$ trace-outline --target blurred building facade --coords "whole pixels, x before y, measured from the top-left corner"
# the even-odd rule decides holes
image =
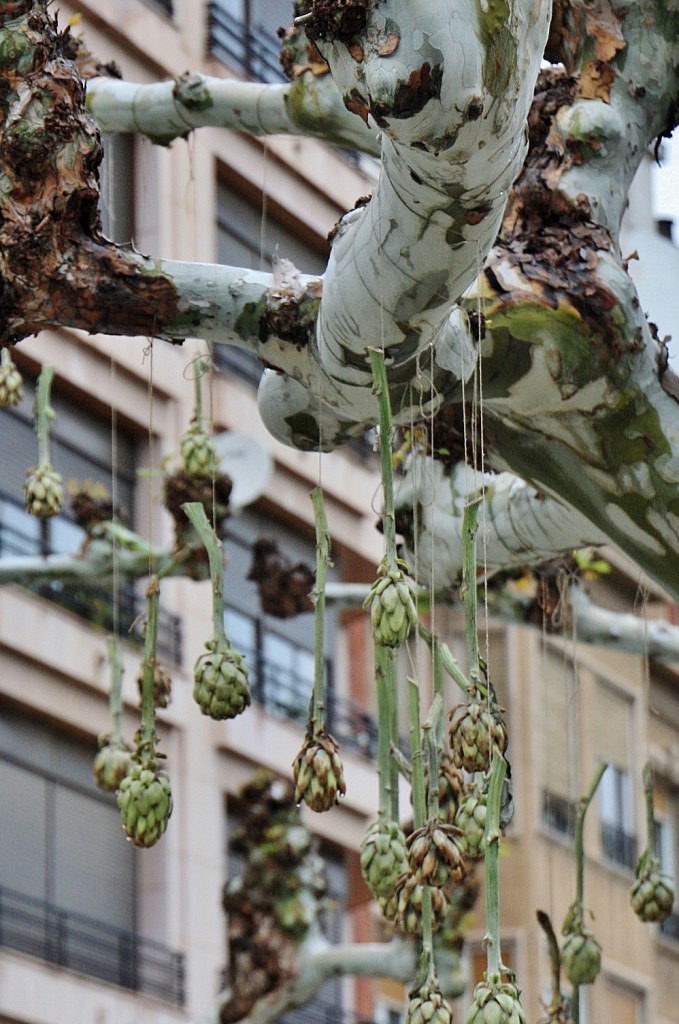
[[[271,456],[273,470],[260,495],[228,522],[227,630],[249,661],[254,705],[236,721],[215,723],[201,717],[191,699],[192,666],[211,630],[210,585],[169,579],[162,586],[160,652],[173,677],[173,700],[158,718],[176,802],[169,830],[156,849],[140,852],[124,841],[114,800],[97,792],[90,773],[97,735],[108,726],[107,636],[114,628],[124,640],[125,734],[131,737],[138,725],[136,682],[143,586],[123,586],[114,609],[102,590],[62,583],[0,588],[0,1024],[165,1024],[201,1020],[213,1006],[226,956],[221,890],[229,871],[229,809],[240,786],[260,764],[286,775],[301,743],[313,670],[313,616],[281,621],[263,613],[248,571],[254,542],[273,538],[289,559],[314,564],[313,517],[308,491],[322,483],[333,542],[333,578],[349,582],[369,581],[382,554],[382,538],[375,528],[378,486],[375,460],[366,446],[322,456],[292,451],[270,440],[255,407],[258,362],[240,351],[220,349],[206,393],[216,431],[244,432]],[[488,638],[492,676],[509,721],[516,810],[502,862],[505,961],[516,970],[529,1018],[536,1018],[550,982],[546,946],[533,914],[543,908],[558,927],[574,894],[573,830],[576,801],[601,757],[611,762],[588,825],[586,899],[605,950],[602,979],[584,998],[585,1024],[670,1024],[679,1020],[679,916],[659,928],[639,925],[626,904],[634,863],[645,842],[640,767],[649,756],[658,772],[657,811],[664,869],[676,877],[679,800],[679,702],[675,672],[637,657],[586,650],[570,637],[490,622]],[[370,169],[351,154],[333,152],[314,140],[250,139],[207,128],[165,149],[132,136],[109,137],[102,183],[102,218],[108,236],[167,258],[268,268],[276,246],[304,272],[321,272],[333,223],[371,187]],[[133,528],[157,545],[172,542],[170,520],[160,504],[160,479],[152,469],[175,452],[193,411],[192,360],[205,345],[168,346],[145,339],[110,339],[62,330],[22,342],[17,355],[28,385],[21,408],[0,413],[4,443],[0,491],[0,557],[78,551],[84,536],[68,512],[43,525],[23,513],[22,481],[36,459],[31,385],[44,362],[55,366],[53,462],[66,481],[99,481],[114,491]],[[111,0],[63,2],[59,20],[82,16],[77,27],[98,59],[116,61],[128,81],[148,82],[193,70],[279,82],[276,29],[290,17],[288,0]],[[347,798],[330,814],[303,817],[319,838],[330,867],[334,938],[372,939],[381,930],[358,871],[358,844],[377,804],[375,703],[369,625],[361,611],[331,614],[327,646],[329,728],[341,743],[348,787]],[[333,1024],[358,1019],[390,1024],[403,1019],[402,985],[342,982],[297,1020]],[[627,610],[635,602],[637,575],[619,560],[612,577],[600,585],[604,602]],[[468,967],[472,983],[482,972],[482,904],[469,925]],[[440,610],[435,624],[464,663],[461,622],[456,612]],[[652,594],[652,614],[672,614],[661,595]]]

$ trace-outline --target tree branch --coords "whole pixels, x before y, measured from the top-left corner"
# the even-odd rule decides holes
[[[104,132],[131,132],[144,134],[153,141],[167,144],[197,128],[209,126],[227,128],[254,136],[287,135],[316,137],[331,144],[379,156],[378,132],[347,110],[330,75],[318,76],[309,72],[289,84],[268,84],[211,77],[193,73],[163,83],[137,84],[106,77],[92,78],[87,83],[87,109]]]

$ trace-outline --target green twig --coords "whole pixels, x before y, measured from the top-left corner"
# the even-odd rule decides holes
[[[588,788],[581,798],[578,807],[576,819],[575,836],[576,878],[576,895],[575,904],[579,905],[580,915],[580,921],[582,921],[584,892],[584,826],[586,813],[602,778],[608,766],[607,762],[602,762],[598,765]]]
[[[500,816],[503,784],[506,772],[506,763],[502,755],[496,750],[493,755],[488,785],[485,837],[486,906],[487,916],[487,930],[484,939],[487,956],[487,978],[489,983],[501,974],[502,966],[500,943],[499,860],[499,851],[501,835],[500,826]]]
[[[154,686],[157,650],[158,615],[160,586],[157,577],[153,577],[149,582],[146,593],[147,607],[142,683],[142,714],[140,738],[138,750],[143,765],[153,760],[155,749],[155,719]]]
[[[427,812],[420,716],[420,693],[418,683],[412,679],[408,679],[410,748],[412,767],[412,792],[414,831],[424,826]],[[428,977],[433,967],[433,933],[431,887],[427,885],[422,885],[422,927],[421,936],[422,946],[421,975],[422,979]]]
[[[192,524],[205,548],[209,561],[213,599],[213,637],[227,643],[224,621],[224,567],[222,553],[222,545],[214,530],[208,521],[204,507],[200,501],[182,504],[182,509]]]
[[[399,749],[398,696],[398,685],[396,655],[395,649],[389,649],[386,661],[386,693],[387,701],[389,749]],[[391,811],[392,820],[399,821],[399,767],[395,758],[390,755],[389,760],[389,784]]]
[[[325,591],[330,550],[330,537],[321,487],[316,487],[311,493],[311,499],[314,512],[316,539],[316,579],[312,596],[315,609],[314,636],[314,679],[312,709],[313,736],[324,730],[324,681],[325,670],[324,647],[325,603]]]
[[[427,816],[432,819],[438,819],[439,813],[439,797],[438,776],[439,756],[443,748],[443,705],[441,693],[436,693],[422,730],[423,734],[423,741],[429,781],[427,800]]]
[[[385,541],[387,571],[397,571],[398,563],[397,555],[393,481],[392,450],[393,425],[384,356],[381,350],[371,349],[370,356],[373,379],[373,392],[377,398],[379,414],[379,440],[384,507],[383,512],[383,525]]]
[[[209,368],[209,363],[205,360],[203,356],[199,356],[190,364],[195,366],[194,383],[194,404],[193,419],[198,426],[201,427],[203,418],[202,407],[202,378],[204,374]]]
[[[445,670],[451,679],[455,682],[466,696],[470,688],[470,683],[460,669],[450,649],[446,643],[441,641],[424,626],[422,622],[418,620],[418,630],[419,634],[429,646],[434,666]]]
[[[49,437],[50,421],[55,418],[55,413],[50,403],[51,393],[51,388],[55,372],[53,367],[45,365],[40,373],[34,409],[34,418],[39,447],[39,462],[41,466],[50,464]]]
[[[109,704],[111,719],[111,737],[113,741],[122,739],[122,687],[123,667],[119,640],[110,637],[108,644],[108,660],[111,672],[111,681],[109,697]]]
[[[392,818],[391,807],[390,756],[390,703],[388,695],[389,678],[388,662],[393,659],[393,650],[376,644],[375,649],[375,664],[378,716],[377,761],[377,767],[379,791],[379,812],[381,817]]]

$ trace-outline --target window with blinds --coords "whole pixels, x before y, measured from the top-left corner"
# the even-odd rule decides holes
[[[82,915],[112,927],[133,931],[136,926],[135,850],[122,835],[119,813],[114,799],[98,792],[92,779],[92,761],[95,750],[44,726],[29,715],[0,706],[0,889],[27,897],[39,905]]]
[[[538,725],[541,743],[542,820],[544,825],[556,833],[571,837],[575,834],[576,807],[580,787],[577,690],[575,672],[572,663],[557,652],[545,648],[541,654],[542,682],[539,694],[540,721]]]

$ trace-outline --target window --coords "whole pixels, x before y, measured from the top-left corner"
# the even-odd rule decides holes
[[[546,648],[541,655],[543,684],[540,696],[542,749],[541,761],[542,793],[542,822],[551,831],[570,838],[574,837],[579,786],[579,776],[577,760],[578,710],[575,672],[572,664],[564,659],[562,655]]]
[[[88,747],[41,724],[29,715],[0,706],[0,945],[126,988],[143,991],[179,1004],[183,1003],[183,957],[137,935],[136,900],[136,860],[138,853],[123,837],[116,801],[97,790],[91,777],[95,743]]]
[[[25,512],[23,486],[28,469],[38,461],[38,444],[33,425],[32,411],[35,399],[35,382],[24,373],[24,398],[18,407],[0,410],[0,427],[4,441],[0,487],[0,555],[24,555],[77,554],[86,538],[85,532],[77,523],[67,502],[61,515],[48,520],[39,520]],[[79,402],[68,401],[53,389],[51,403],[57,415],[50,430],[50,446],[52,462],[67,488],[69,483],[102,485],[111,492],[113,471],[110,421],[96,416]],[[111,629],[113,612],[110,590],[103,586],[80,582],[55,580],[30,586],[33,591],[60,604],[81,617],[104,629]],[[126,521],[133,524],[136,476],[135,462],[136,438],[118,425],[116,441],[116,481],[117,503]],[[162,610],[159,624],[159,643],[165,655],[176,661],[180,656],[179,620]],[[120,589],[119,610],[121,632],[125,632],[136,620],[142,608],[133,583],[123,582]]]
[[[276,34],[279,28],[287,28],[292,22],[292,5],[289,0],[214,0],[209,5],[209,30],[208,47],[211,54],[249,77],[265,82],[277,82],[286,81],[279,60],[280,44]]]
[[[128,243],[133,239],[135,231],[134,218],[134,136],[130,134],[114,133],[106,133],[101,137],[104,155],[100,168],[100,212],[102,232],[106,238],[117,243]]]
[[[602,849],[606,857],[619,865],[633,869],[637,860],[637,844],[634,832],[633,789],[630,759],[632,703],[624,694],[600,682],[597,686],[595,701],[595,720],[596,752],[599,760],[608,762],[608,767],[598,789],[600,829]]]
[[[287,558],[313,566],[315,561],[315,545],[273,521],[246,511],[233,524],[225,542],[227,565],[225,588],[225,624],[227,633],[238,651],[245,655],[255,700],[279,717],[289,718],[302,724],[306,722],[314,675],[314,636],[313,615],[307,612],[290,619],[281,620],[262,613],[256,585],[247,579],[250,567],[252,543],[261,536],[274,538]],[[332,656],[336,630],[336,616],[331,613],[326,618],[326,664],[327,706],[331,718],[333,695]],[[238,595],[238,605],[230,600],[231,593]]]
[[[327,259],[326,252],[312,248],[295,233],[270,216],[264,209],[262,197],[256,203],[244,195],[236,188],[221,181],[218,186],[217,231],[217,259],[220,264],[248,269],[270,270],[276,246],[281,256],[291,260],[302,273],[324,273]],[[263,367],[258,358],[251,353],[231,346],[217,345],[215,356],[218,366],[231,370],[243,379],[257,386]]]

